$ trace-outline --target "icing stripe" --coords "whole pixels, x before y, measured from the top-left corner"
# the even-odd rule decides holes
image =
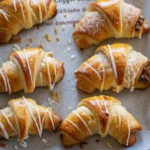
[[[84,136],[85,136],[83,132],[79,129],[77,125],[75,124],[70,120],[66,119],[66,121],[67,121],[71,124]]]
[[[8,17],[9,15],[1,9],[0,8],[0,12],[4,17],[7,21],[9,21]]]
[[[43,82],[42,73],[40,71],[40,80],[41,86],[43,86]]]
[[[48,111],[49,116],[51,121],[53,130],[55,130],[54,122],[52,116],[52,114]],[[48,109],[49,111],[49,108]]]
[[[13,0],[13,3],[15,11],[17,11],[16,2],[18,0]]]
[[[31,81],[32,83],[32,73],[29,62],[26,50],[24,49],[23,49],[25,56],[28,68],[30,76]]]
[[[130,123],[129,125],[130,121],[127,120],[128,130],[128,138],[127,136],[126,146],[130,145],[129,144],[130,134],[131,134],[130,131],[131,133],[130,128]]]
[[[111,46],[109,44],[108,46],[110,54],[110,58],[111,58],[112,65],[116,79],[118,77],[117,74],[116,66],[112,52]]]
[[[48,55],[47,57],[48,53],[47,52],[46,58],[47,56],[46,60],[47,59],[46,65],[47,65],[48,76],[49,80],[49,89],[52,90],[51,80],[50,67],[49,69],[48,59]]]
[[[5,77],[1,69],[0,68],[0,73],[3,79],[5,87],[5,91],[7,92],[8,91],[6,78]]]
[[[105,110],[108,115],[109,113],[109,111],[106,104],[104,99],[103,96],[100,96],[102,100],[105,107]]]
[[[41,119],[39,111],[39,108],[38,110],[36,105],[35,107],[38,115],[39,126],[40,134],[40,138],[42,134],[42,128]]]
[[[30,107],[28,103],[28,102],[24,96],[22,97],[31,115],[32,119],[33,119],[38,131],[39,135],[40,137],[41,135],[41,133],[38,125],[36,120]]]
[[[26,17],[25,19],[25,15],[24,11],[23,6],[20,0],[18,0],[19,2],[19,3],[21,10],[22,16],[25,22]],[[24,2],[23,0],[22,2]]]
[[[118,118],[118,127],[120,130],[121,122],[120,113],[119,112],[117,106],[118,108],[118,104],[116,103],[113,105],[115,106]]]
[[[89,128],[85,121],[83,119],[79,114],[74,111],[72,112],[80,119],[87,129],[90,135],[92,135],[92,133]]]
[[[85,62],[83,63],[88,66],[91,70],[95,72],[95,74],[99,77],[97,78],[101,79],[100,75],[98,73],[92,66]]]
[[[4,113],[1,109],[0,111],[7,121],[9,125],[15,132],[15,133],[19,133],[17,131],[12,124],[5,113],[5,111]]]
[[[3,124],[2,123],[1,121],[0,123],[0,129],[2,130],[3,134],[6,139],[9,139],[9,136]]]
[[[45,12],[47,13],[47,9],[46,0],[43,0]]]
[[[39,12],[40,22],[41,24],[43,20],[42,16],[42,12],[40,2],[41,1],[37,0],[37,5],[38,3]],[[45,0],[43,0],[43,1],[44,1]]]
[[[56,68],[55,59],[53,57],[52,61],[53,60],[54,74],[54,81],[52,85],[51,84],[51,89],[53,89],[55,85],[56,81]]]
[[[8,89],[10,95],[11,93],[11,88],[9,79],[7,74],[7,70],[4,64],[3,64],[5,72],[6,72],[5,75],[6,73],[6,78]]]

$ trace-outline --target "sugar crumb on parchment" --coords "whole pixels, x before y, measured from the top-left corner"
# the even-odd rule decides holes
[[[18,150],[18,146],[16,145],[15,144],[15,149]]]
[[[52,40],[51,36],[47,33],[46,35],[45,33],[45,38],[48,39],[46,40],[50,42]]]
[[[27,142],[23,141],[19,143],[21,144],[20,145],[25,148],[27,147]]]
[[[42,138],[42,142],[46,144],[47,142],[47,140],[46,139]]]
[[[62,31],[66,30],[65,29],[65,26],[63,24],[62,26]]]

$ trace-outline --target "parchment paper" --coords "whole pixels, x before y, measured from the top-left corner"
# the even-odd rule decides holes
[[[93,0],[55,0],[58,4],[58,8],[59,12],[55,18],[47,21],[41,25],[39,31],[37,27],[35,27],[33,29],[22,31],[18,36],[22,38],[23,42],[17,45],[22,48],[26,48],[29,42],[29,38],[32,37],[33,41],[30,47],[39,47],[39,45],[43,43],[45,51],[51,51],[54,53],[54,57],[57,59],[65,62],[65,75],[63,80],[58,84],[54,87],[54,92],[59,94],[59,99],[58,104],[53,104],[52,107],[55,113],[59,115],[64,119],[77,105],[81,99],[94,95],[100,95],[100,91],[97,91],[91,95],[85,94],[81,91],[77,90],[75,86],[75,81],[74,72],[80,65],[84,61],[93,55],[95,51],[96,47],[90,48],[82,52],[76,46],[72,38],[72,33],[74,29],[72,23],[76,23],[81,17],[85,12],[88,4],[93,2]],[[142,124],[143,130],[137,134],[137,141],[135,145],[131,147],[127,148],[121,146],[116,140],[109,136],[103,139],[98,136],[94,136],[86,140],[88,145],[84,145],[84,150],[114,150],[118,149],[139,150],[146,150],[150,149],[150,88],[144,91],[136,90],[130,94],[129,90],[125,90],[117,94],[113,92],[108,91],[101,93],[118,98],[129,112]],[[59,133],[54,133],[45,131],[41,138],[37,136],[32,136],[26,141],[27,145],[26,149],[31,150],[50,150],[65,150],[60,141]],[[38,104],[49,106],[49,101],[50,93],[48,88],[36,88],[33,94],[26,94],[22,91],[15,94],[0,94],[0,108],[6,107],[9,100],[23,96],[32,98],[37,101]],[[137,39],[113,39],[105,41],[101,45],[114,43],[117,42],[124,42],[132,45],[134,49],[140,52],[150,58],[150,34],[146,34],[141,40]],[[133,4],[138,7],[142,9],[144,15],[147,19],[150,25],[150,0],[128,0],[128,2]],[[12,48],[13,44],[9,43],[10,44],[0,45],[0,63],[2,63],[9,60],[9,56],[12,52]],[[16,138],[12,138],[7,141],[3,141],[7,145],[6,149],[10,150],[15,149],[15,145],[20,149],[25,149],[19,145]],[[45,38],[45,34],[49,33],[52,36],[52,42],[48,42]],[[78,145],[71,148],[72,150],[76,150],[80,149]],[[57,35],[54,34],[54,30],[55,24],[58,31]],[[47,140],[46,144],[42,141],[42,137]],[[112,149],[108,145],[108,141],[112,145]],[[60,38],[59,42],[56,41],[56,37]],[[98,139],[101,140],[97,143],[94,141]],[[65,24],[63,28],[61,24]],[[61,30],[65,27],[64,31]]]

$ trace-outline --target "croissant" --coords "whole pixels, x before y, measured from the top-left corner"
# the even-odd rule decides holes
[[[70,147],[74,145],[82,142],[88,137],[97,134],[101,135],[101,137],[106,137],[109,133],[113,138],[117,139],[120,144],[125,146],[129,146],[133,145],[136,141],[136,131],[140,131],[142,128],[141,126],[131,114],[122,106],[120,101],[112,97],[106,96],[96,96],[94,97],[90,97],[82,100],[79,104],[76,110],[75,110],[68,116],[66,118],[62,123],[60,127],[61,135],[62,142],[65,147]]]
[[[76,81],[77,87],[81,90],[87,93],[92,93],[95,89],[99,89],[102,93],[103,90],[107,90],[111,89],[113,91],[118,93],[125,88],[128,88],[132,92],[135,88],[140,89],[145,89],[149,87],[150,85],[150,63],[149,59],[144,56],[140,53],[133,50],[133,49],[130,45],[122,43],[115,43],[117,44],[101,46],[97,49],[94,56],[93,56],[86,61],[75,71]]]
[[[115,38],[134,38],[138,37],[141,38],[143,34],[148,33],[150,28],[149,27],[146,20],[141,14],[141,10],[137,8],[130,4],[128,4],[122,0],[97,0],[97,1],[89,5],[88,10],[86,13],[76,26],[74,31],[73,33],[73,37],[79,48],[88,48],[89,46],[96,45],[102,42],[107,39],[114,37]]]
[[[11,39],[12,35],[15,35],[23,29],[29,29],[33,27],[35,25],[47,20],[57,14],[56,5],[56,3],[52,0],[3,0],[0,4],[0,43],[6,43]]]
[[[7,92],[11,93],[21,91],[19,90],[24,90],[25,93],[30,93],[34,91],[35,87],[42,86],[49,86],[50,90],[52,90],[55,84],[56,83],[60,81],[63,77],[64,73],[64,64],[63,62],[59,62],[55,60],[50,52],[45,53],[42,49],[38,48],[28,48],[30,49],[26,49],[18,51],[13,52],[10,56],[10,61],[3,63],[1,68],[0,69],[0,92]]]
[[[58,125],[61,121],[61,118],[54,114],[50,108],[46,108],[43,106],[37,105],[35,101],[29,98],[21,97],[23,98],[14,99],[10,100],[8,104],[9,104],[9,107],[3,108],[5,109],[0,110],[0,137],[3,137],[7,139],[10,137],[18,136],[20,142],[21,142],[30,134],[34,135],[35,134],[39,134],[40,137],[44,129],[51,131],[52,130],[56,130],[56,129]]]

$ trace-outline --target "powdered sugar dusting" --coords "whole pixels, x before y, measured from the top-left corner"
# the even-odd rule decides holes
[[[91,35],[94,35],[100,32],[100,30],[102,30],[105,25],[106,27],[106,23],[105,20],[101,14],[100,16],[100,13],[95,11],[93,12],[88,12],[84,17],[84,19],[83,17],[77,27],[78,29],[79,27],[80,32],[85,33],[87,33]]]

